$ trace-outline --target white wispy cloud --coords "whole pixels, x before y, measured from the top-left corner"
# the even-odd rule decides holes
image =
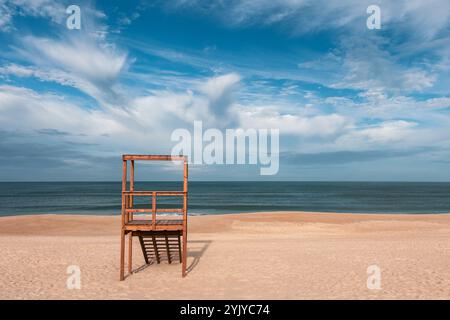
[[[10,31],[14,29],[14,16],[28,16],[46,18],[50,19],[50,21],[60,24],[66,19],[65,10],[66,8],[61,2],[49,0],[0,0],[0,27],[2,27],[0,31]]]
[[[422,91],[433,86],[436,79],[436,75],[429,71],[424,69],[419,66],[405,66],[398,61],[397,57],[384,50],[379,48],[384,45],[384,40],[378,39],[362,39],[352,38],[349,44],[342,45],[344,53],[341,60],[342,65],[343,79],[331,85],[331,87],[340,88],[350,88],[368,90],[377,90],[405,92]]]
[[[390,145],[392,147],[393,143],[400,142],[404,143],[409,137],[415,133],[414,129],[418,124],[412,121],[398,120],[392,120],[379,123],[378,124],[362,128],[348,132],[337,139],[335,143],[338,147],[344,148],[347,150],[360,150],[373,149],[374,146],[378,147],[383,146],[385,147]]]
[[[337,45],[333,50],[323,53],[316,58],[299,62],[299,70],[284,70],[280,69],[264,70],[265,66],[258,65],[251,67],[251,62],[239,71],[243,74],[248,74],[277,79],[287,79],[317,83],[335,88],[366,90],[376,90],[380,88],[401,93],[420,92],[437,86],[437,92],[443,93],[447,81],[446,72],[450,47],[447,30],[450,26],[450,2],[443,0],[425,1],[421,0],[407,1],[379,1],[375,3],[381,8],[382,30],[378,32],[367,30],[365,24],[368,16],[366,9],[373,2],[356,0],[352,1],[266,0],[238,0],[226,2],[214,2],[199,0],[182,0],[166,5],[173,10],[193,10],[199,14],[214,15],[222,19],[223,23],[232,28],[265,28],[269,25],[281,28],[284,33],[297,35],[312,34],[318,31],[327,31],[333,33]],[[433,57],[431,62],[427,57],[413,56],[425,52]],[[239,66],[235,65],[236,71]]]
[[[4,130],[24,132],[49,128],[76,135],[82,134],[86,136],[100,136],[121,131],[121,125],[111,116],[100,110],[91,110],[67,101],[64,97],[52,94],[42,94],[27,88],[4,85],[0,86],[0,105],[1,115],[0,120],[1,126]]]
[[[11,23],[12,17],[13,14],[11,9],[7,6],[6,7],[5,2],[4,0],[0,0],[0,30],[9,31],[11,27]]]
[[[222,2],[202,0],[178,0],[166,5],[175,10],[180,8],[196,10],[200,14],[213,14],[221,17],[224,23],[232,27],[259,26],[279,24],[288,32],[303,33],[320,30],[344,28],[352,30],[364,30],[367,15],[366,10],[368,6],[374,4],[371,0],[330,1],[326,0],[237,0]],[[430,1],[418,0],[403,0],[399,1],[381,0],[376,3],[381,9],[382,21],[385,27],[395,26],[398,32],[414,33],[412,37],[421,37],[429,39],[437,35],[448,26],[450,19],[450,3],[445,0],[434,0]]]
[[[79,37],[75,36],[66,38],[57,39],[41,38],[27,35],[14,50],[17,56],[27,62],[27,66],[12,63],[1,68],[0,73],[24,77],[34,76],[43,81],[53,81],[60,84],[74,87],[89,95],[100,102],[113,104],[121,102],[118,86],[118,78],[123,70],[127,68],[128,63],[127,54],[118,50],[114,46],[90,37]]]
[[[64,1],[44,0],[0,0],[0,26],[3,25],[0,32],[4,31],[8,32],[15,29],[14,22],[14,17],[27,17],[42,18],[54,24],[65,25],[68,15],[66,11],[67,7],[73,3]],[[82,0],[77,3],[82,9],[82,22],[88,26],[93,24],[95,19],[105,17],[104,13],[94,8],[89,0]],[[97,25],[99,31],[104,31],[104,26]]]
[[[115,80],[125,64],[126,60],[126,54],[117,53],[114,47],[106,44],[99,44],[82,39],[76,38],[68,39],[68,41],[56,41],[51,39],[31,37],[25,37],[24,41],[30,51],[28,55],[30,60],[41,64],[58,65],[64,70],[92,80],[92,82],[101,83],[109,83]],[[38,54],[38,58],[33,57],[34,52]]]
[[[134,97],[130,97],[122,108],[86,108],[82,101],[73,101],[62,95],[37,92],[27,88],[9,85],[0,85],[0,125],[2,130],[14,132],[65,132],[75,137],[78,142],[102,143],[115,150],[126,148],[148,149],[150,140],[152,150],[156,151],[160,149],[167,150],[171,148],[170,133],[177,128],[190,128],[195,120],[202,120],[206,126],[216,127],[223,122],[223,118],[216,117],[212,109],[217,100],[222,100],[222,96],[230,94],[227,88],[240,78],[234,74],[216,77],[204,79],[203,84],[183,93],[164,91],[158,91],[153,94]],[[0,72],[8,72],[23,76],[38,76],[49,80],[48,75],[29,68],[22,68],[15,65],[10,65],[5,68],[1,68]],[[222,94],[209,95],[208,89],[214,83],[222,89]]]
[[[288,113],[282,113],[277,106],[247,106],[239,105],[234,107],[234,111],[239,118],[239,122],[242,127],[247,129],[252,128],[265,129],[267,128],[280,130],[280,133],[286,135],[292,135],[297,138],[312,137],[335,137],[353,126],[353,119],[334,113],[330,114],[308,115]]]

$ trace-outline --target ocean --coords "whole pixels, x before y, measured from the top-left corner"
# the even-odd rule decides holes
[[[267,211],[302,211],[325,212],[376,213],[450,213],[450,183],[400,182],[202,182],[190,181],[189,186],[189,213],[195,215]],[[0,182],[0,215],[40,214],[45,213],[106,215],[120,214],[121,198],[120,194],[121,182]],[[181,182],[136,182],[136,190],[182,190]],[[172,198],[158,199],[158,207],[173,207],[181,204],[181,199]],[[151,199],[143,197],[136,200],[138,206],[143,206]]]

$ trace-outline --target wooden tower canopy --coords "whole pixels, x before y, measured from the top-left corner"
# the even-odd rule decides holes
[[[123,155],[122,183],[121,234],[120,275],[120,280],[124,280],[125,248],[125,238],[128,234],[128,273],[132,274],[132,251],[133,237],[138,237],[145,261],[148,265],[151,261],[159,262],[165,257],[170,264],[175,256],[182,264],[182,277],[186,276],[187,240],[187,206],[188,184],[188,160],[186,156],[157,155]],[[183,191],[177,191],[135,190],[135,161],[168,161],[179,162],[183,164]],[[182,197],[183,203],[181,208],[158,208],[156,200],[160,197]],[[148,208],[136,208],[134,201],[136,197],[149,197]],[[157,213],[176,213],[175,218],[168,216],[159,217]],[[129,183],[127,177],[128,162],[130,163]]]

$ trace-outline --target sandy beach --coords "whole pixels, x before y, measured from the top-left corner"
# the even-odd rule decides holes
[[[385,215],[283,212],[285,213],[270,213],[197,216],[189,218],[189,234],[188,277],[181,278],[181,264],[153,264],[146,267],[136,238],[133,266],[134,274],[119,282],[119,246],[120,216],[45,215],[0,217],[0,299],[274,299],[450,299],[450,215]],[[68,277],[67,268],[71,265],[79,266],[81,273],[81,289],[68,289],[66,283]],[[367,289],[367,267],[377,265],[381,272],[381,289]]]

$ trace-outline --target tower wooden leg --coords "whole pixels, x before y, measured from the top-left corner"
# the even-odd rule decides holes
[[[124,279],[124,270],[125,250],[125,232],[123,229],[121,232],[121,242],[120,261],[120,281],[123,281]]]
[[[128,252],[128,273],[131,274],[132,272],[132,245],[133,237],[132,232],[129,232],[129,236],[128,237],[129,241]]]
[[[186,276],[186,272],[187,254],[187,231],[185,228],[183,231],[183,245],[182,262],[182,277],[184,277]]]
[[[179,256],[179,262],[182,263],[182,256],[181,241],[181,236],[179,233],[177,236],[178,240],[178,244]]]

